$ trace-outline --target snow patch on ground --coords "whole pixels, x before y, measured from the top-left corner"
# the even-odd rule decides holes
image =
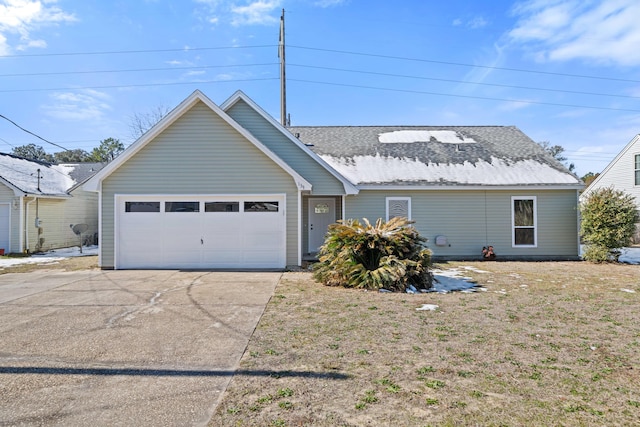
[[[8,258],[0,258],[0,268],[4,268],[22,264],[31,264],[44,265],[57,263],[64,259],[72,257],[98,255],[98,245],[82,247],[82,253],[80,253],[80,247],[73,247],[57,249],[40,254],[34,254],[30,257]]]
[[[621,254],[619,258],[619,262],[631,264],[640,264],[640,247],[631,247],[627,248],[623,248],[619,250],[621,250]]]

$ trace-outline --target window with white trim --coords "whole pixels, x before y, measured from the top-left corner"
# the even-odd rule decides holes
[[[411,220],[411,197],[386,197],[386,220],[388,221],[393,218],[398,217],[404,217]]]
[[[635,157],[635,184],[636,186],[640,186],[640,154],[636,154]]]
[[[537,201],[535,196],[512,196],[512,245],[515,247],[537,247]]]

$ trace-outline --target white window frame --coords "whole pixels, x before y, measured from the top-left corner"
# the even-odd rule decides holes
[[[640,177],[639,179],[640,172],[640,154],[635,154],[634,157],[634,185],[636,186],[640,186]]]
[[[386,197],[385,201],[386,203],[385,207],[386,209],[386,221],[389,221],[389,205],[390,201],[398,200],[407,201],[407,206],[408,212],[407,219],[411,221],[411,197]]]
[[[538,240],[537,233],[538,229],[537,212],[537,196],[512,196],[510,205],[511,215],[512,247],[515,248],[534,248],[538,246]],[[515,219],[514,202],[517,200],[533,200],[533,226],[521,226],[516,227],[515,223]],[[530,245],[516,244],[516,234],[515,232],[517,228],[530,228],[533,227],[534,235],[534,244]]]

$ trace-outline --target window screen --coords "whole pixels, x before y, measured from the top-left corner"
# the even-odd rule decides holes
[[[239,212],[239,202],[205,202],[205,212]]]
[[[138,202],[133,201],[129,202],[125,202],[125,212],[160,212],[160,202]]]
[[[256,202],[248,201],[244,203],[244,212],[278,212],[279,208],[279,202],[275,201],[263,202]]]
[[[199,212],[199,202],[165,202],[165,212]]]
[[[513,198],[513,210],[512,214],[513,222],[513,246],[536,246],[536,201],[532,198]]]

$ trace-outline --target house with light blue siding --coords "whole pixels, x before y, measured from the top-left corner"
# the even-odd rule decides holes
[[[582,200],[597,189],[607,188],[611,187],[624,192],[633,197],[640,215],[640,135],[636,135],[591,183],[580,196]],[[640,244],[640,224],[636,224],[637,231],[633,241]]]
[[[88,181],[83,188],[99,193],[100,233],[100,267],[107,268],[282,269],[314,258],[330,224],[348,218],[388,219],[397,216],[409,217],[421,234],[427,238],[436,258],[478,259],[483,246],[493,245],[499,257],[521,259],[572,259],[578,257],[578,190],[583,187],[581,181],[515,127],[489,126],[466,127],[386,126],[284,127],[240,90],[218,106],[199,91],[194,92],[117,158]]]

